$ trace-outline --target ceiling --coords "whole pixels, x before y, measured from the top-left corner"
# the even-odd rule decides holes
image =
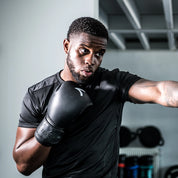
[[[99,18],[105,25],[108,28],[110,40],[109,41],[109,47],[111,48],[123,50],[151,50],[158,49],[171,50],[173,51],[178,49],[178,0],[99,0]]]

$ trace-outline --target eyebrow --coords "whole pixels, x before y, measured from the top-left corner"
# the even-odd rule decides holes
[[[89,45],[88,45],[81,43],[80,46],[90,48],[92,47]],[[101,49],[97,50],[99,51],[102,50],[106,51],[106,46],[103,45]]]
[[[87,48],[91,47],[85,44],[80,44],[80,46],[89,47]]]

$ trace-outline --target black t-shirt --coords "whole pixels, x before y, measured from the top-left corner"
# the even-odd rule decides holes
[[[120,71],[117,69],[110,71],[100,67],[95,73],[91,81],[87,84],[82,86],[88,94],[93,102],[93,106],[88,108],[76,121],[71,123],[66,130],[64,137],[59,144],[53,146],[47,160],[43,166],[43,178],[117,178],[117,165],[119,150],[119,128],[120,128],[122,112],[125,101],[130,101],[128,95],[129,88],[141,77],[126,72]],[[19,121],[19,127],[36,128],[44,117],[46,112],[49,99],[55,88],[64,82],[60,77],[59,73],[58,73],[38,83],[29,88],[24,98]]]

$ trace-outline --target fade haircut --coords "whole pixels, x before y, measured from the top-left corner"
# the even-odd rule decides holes
[[[70,39],[71,35],[74,34],[78,34],[83,32],[84,33],[90,34],[98,37],[102,37],[108,40],[108,32],[104,25],[99,21],[93,18],[89,17],[82,17],[78,18],[72,22],[72,23],[69,27],[69,29],[67,35],[67,39],[71,40]]]

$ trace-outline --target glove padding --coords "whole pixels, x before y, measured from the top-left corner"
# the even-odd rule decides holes
[[[56,88],[49,101],[48,106],[47,113],[45,117],[37,128],[35,134],[35,136],[39,143],[40,143],[45,146],[51,146],[56,144],[59,143],[62,138],[63,137],[65,128],[66,128],[88,107],[92,105],[92,103],[89,97],[86,92],[75,83],[71,81],[66,81],[60,86]]]

